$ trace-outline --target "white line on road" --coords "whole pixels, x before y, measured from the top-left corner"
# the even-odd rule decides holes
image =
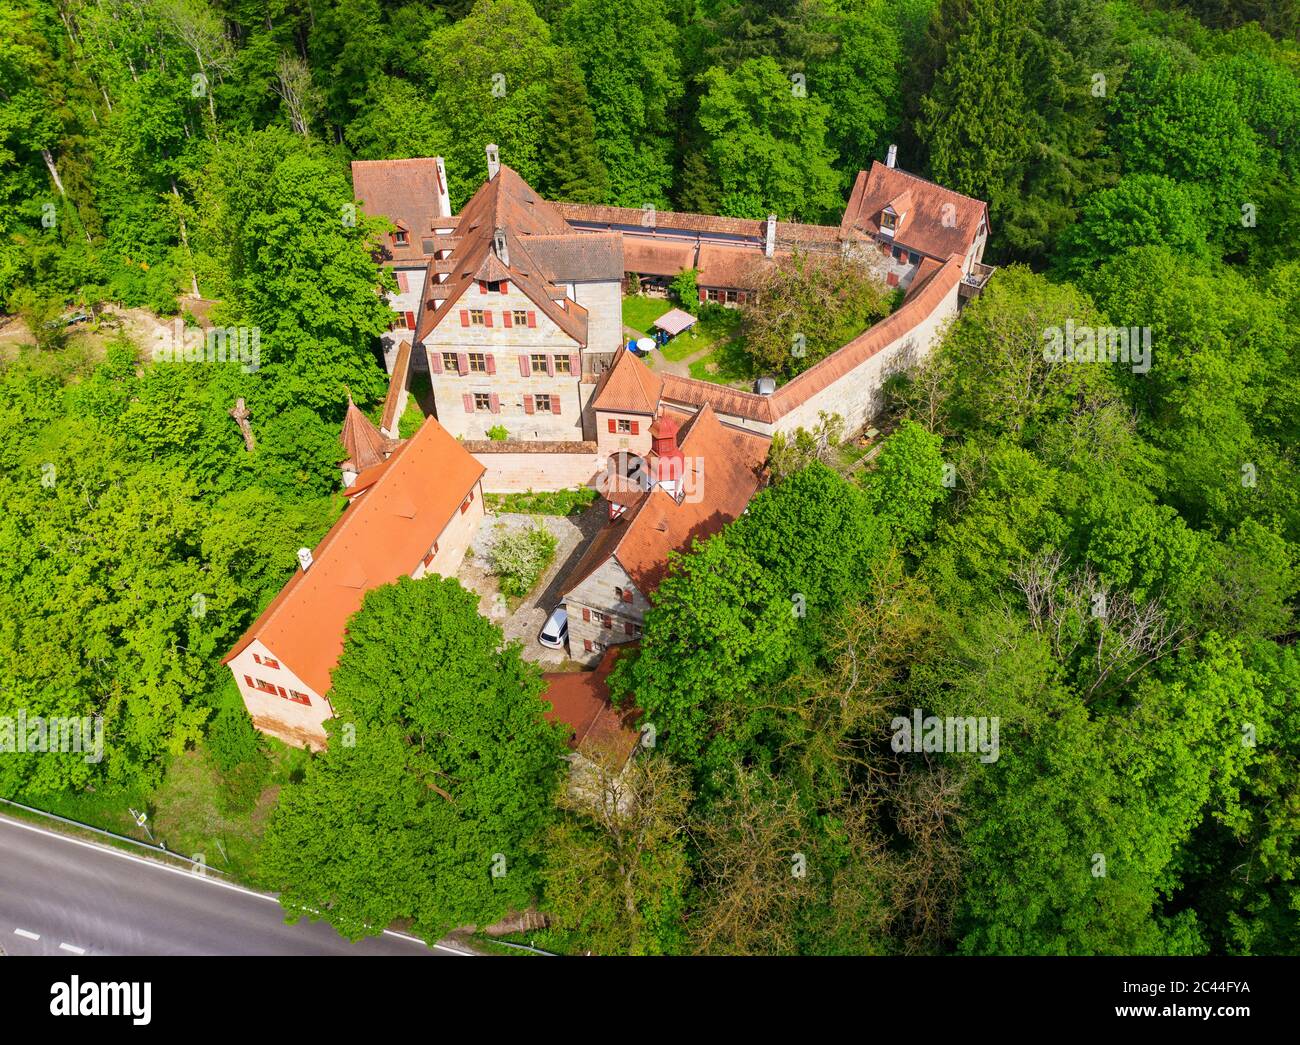
[[[235,891],[280,905],[277,897],[215,878],[196,875],[191,871],[179,868],[154,860],[147,859],[110,847],[89,842],[2,815],[0,815],[0,824],[31,831],[56,839],[147,866],[176,874],[211,885]],[[422,940],[404,933],[385,929],[383,935],[390,936],[455,955],[464,956],[473,956],[473,952],[437,943],[429,945]]]
[[[85,949],[63,942],[59,946],[61,950],[64,950],[74,954],[81,955],[86,954]]]
[[[16,935],[31,940],[36,941],[40,941],[40,935],[21,928],[15,928],[13,933]]]

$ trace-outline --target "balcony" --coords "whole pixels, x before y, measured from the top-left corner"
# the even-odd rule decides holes
[[[990,278],[996,271],[997,267],[977,262],[973,264],[970,273],[963,276],[959,290],[960,297],[965,300],[978,295],[984,288]]]

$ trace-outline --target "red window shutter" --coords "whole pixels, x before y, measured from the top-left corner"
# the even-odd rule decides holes
[[[528,325],[531,329],[536,327],[536,312],[531,310],[528,313]]]
[[[495,375],[496,371],[495,357],[494,354],[486,354],[485,358],[486,370],[487,374],[491,375]]]
[[[532,395],[524,395],[523,400],[525,413],[530,415],[534,413],[534,399]]]
[[[630,422],[631,432],[632,435],[639,435],[639,422],[635,420]]]
[[[396,279],[399,291],[399,292],[404,293],[409,291],[408,277],[406,272],[402,271],[398,271],[396,274]]]
[[[522,377],[529,377],[531,373],[530,362],[529,358],[527,354],[522,354],[518,357],[520,373]]]
[[[703,302],[707,300],[707,292],[705,288],[698,288],[698,296],[700,301]]]
[[[404,314],[407,328],[414,330],[416,323],[416,319],[414,311],[406,311]]]
[[[623,602],[630,603],[633,601],[633,596],[630,589],[624,588],[626,589],[622,589],[621,596]]]
[[[463,375],[469,373],[469,359],[467,353],[458,353],[457,357],[458,363],[458,372]]]
[[[631,622],[624,622],[624,630],[625,634],[629,636],[633,634],[633,627]]]
[[[279,695],[283,698],[288,699],[288,694],[286,690],[282,685],[277,687]]]
[[[617,428],[615,419],[608,419],[608,432],[612,434],[616,434]]]
[[[602,624],[605,629],[612,629],[612,617],[608,614],[602,614]]]
[[[591,612],[589,608],[583,607],[583,621],[590,621]]]
[[[509,288],[509,283],[506,279],[500,282],[500,293],[504,295],[508,294]]]
[[[428,356],[431,372],[435,374],[443,374],[443,369],[442,352],[429,352]]]
[[[484,326],[490,329],[493,325],[492,320],[493,312],[488,310],[484,312]]]
[[[255,688],[253,680],[250,676],[245,675],[244,680],[247,686],[251,689]]]
[[[550,403],[551,401],[551,413],[557,415],[561,413],[561,404],[559,394],[552,393]]]
[[[580,366],[581,368],[580,355],[577,353],[571,353],[569,357],[570,361],[570,371],[572,375],[577,376],[580,374]]]
[[[894,287],[898,286],[899,280],[898,274],[892,272],[887,274],[887,285]]]
[[[503,326],[508,329],[512,327],[512,314],[510,310],[505,310],[503,313]]]
[[[487,286],[485,281],[478,281],[479,294],[487,294]]]
[[[465,412],[470,413],[474,413],[474,403],[472,394],[468,393],[464,393],[462,398]]]
[[[467,309],[461,309],[459,311],[461,326],[466,327],[470,326],[469,313]]]
[[[493,414],[498,414],[500,411],[500,403],[498,393],[490,393],[490,409]]]
[[[593,652],[593,645],[590,639],[584,639],[584,651],[589,652]]]
[[[554,376],[555,371],[554,356],[552,355],[546,355],[547,365],[547,372],[548,376]]]

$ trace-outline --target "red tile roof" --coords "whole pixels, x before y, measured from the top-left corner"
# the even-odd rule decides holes
[[[711,536],[740,515],[762,482],[770,438],[723,424],[707,403],[677,434],[685,460],[683,487],[686,494],[681,503],[658,487],[641,497],[638,502],[602,529],[566,581],[565,590],[570,592],[612,555],[644,593],[654,592],[667,570],[669,551],[686,551],[694,540]]]
[[[411,342],[402,340],[395,357],[388,390],[382,412],[380,426],[381,432],[387,432],[396,437],[400,415],[405,406],[408,378],[412,349]]]
[[[421,240],[430,234],[435,225],[435,219],[446,217],[440,213],[436,162],[434,157],[392,160],[355,161],[351,163],[354,195],[362,202],[364,213],[384,216],[408,232],[408,246],[395,246],[391,238],[387,240],[388,250],[394,260],[424,260]]]
[[[628,351],[625,345],[617,350],[611,364],[600,377],[592,401],[593,410],[636,413],[653,415],[657,413],[664,380]]]
[[[315,550],[311,568],[296,571],[221,663],[226,664],[255,640],[261,640],[286,667],[323,696],[330,690],[330,676],[343,649],[347,621],[360,608],[365,592],[410,574],[486,470],[434,418],[428,418],[418,432],[375,469],[382,470],[360,496],[355,496]]]
[[[607,680],[620,655],[630,648],[630,644],[609,647],[596,669],[591,671],[544,673],[547,689],[542,697],[553,705],[543,716],[549,721],[561,722],[571,727],[570,746],[576,750],[587,744],[594,744],[612,750],[624,759],[631,755],[639,741],[639,732],[632,726],[641,713],[637,708],[620,709],[613,706],[610,701]]]
[[[890,203],[906,210],[906,217],[893,238],[900,245],[944,261],[953,253],[965,254],[975,240],[982,220],[987,220],[987,204],[898,169],[889,167],[877,161],[869,171],[859,172],[841,222],[842,231],[856,230],[872,235],[878,234],[880,213]]]
[[[696,246],[695,242],[645,237],[629,233],[624,235],[623,249],[625,270],[639,275],[672,276],[696,266]]]
[[[535,236],[578,237],[550,203],[543,199],[513,169],[501,164],[498,174],[484,183],[465,206],[458,217],[455,236],[435,238],[435,249],[453,251],[449,259],[429,261],[424,292],[433,305],[424,307],[417,322],[416,341],[422,341],[451,313],[463,293],[476,282],[494,252],[494,234],[497,227],[505,230],[509,262],[501,271],[508,271],[510,281],[532,300],[559,328],[581,346],[587,344],[588,316],[586,308],[569,299],[555,300],[555,273],[539,262],[529,251],[529,238]],[[447,272],[447,279],[439,285],[436,273]],[[548,244],[540,248],[543,254],[556,248]]]

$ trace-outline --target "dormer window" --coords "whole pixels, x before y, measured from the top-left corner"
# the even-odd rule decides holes
[[[886,231],[892,234],[897,228],[899,217],[891,208],[887,208],[882,211],[880,224],[882,231]]]
[[[406,230],[398,229],[394,234],[394,240],[396,245],[400,247],[404,247],[409,245],[409,236]]]

